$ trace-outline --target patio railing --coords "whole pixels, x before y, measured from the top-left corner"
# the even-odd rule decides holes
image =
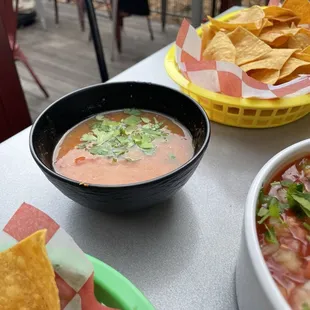
[[[194,19],[191,21],[195,24],[199,25],[202,17],[206,17],[208,15],[215,15],[219,13],[218,11],[220,3],[220,1],[212,0],[149,0],[150,9],[154,17],[161,17],[163,29],[164,29],[166,22],[179,23],[181,22],[183,18]],[[268,0],[242,0],[242,6],[249,7],[253,5],[267,5]]]
[[[187,18],[191,18],[192,0],[167,0],[166,3],[166,15],[169,16],[178,18],[182,18],[186,17]],[[149,0],[150,9],[152,13],[162,14],[162,0]]]

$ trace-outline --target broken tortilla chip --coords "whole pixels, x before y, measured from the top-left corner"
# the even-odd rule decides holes
[[[300,17],[300,24],[309,24],[310,22],[310,2],[307,0],[287,0],[283,3],[282,8],[291,10],[292,11],[299,17]]]
[[[206,60],[212,60],[225,61],[233,63],[235,63],[236,55],[236,50],[234,46],[226,34],[222,32],[217,32],[216,34],[207,47],[203,53],[203,59]]]
[[[292,37],[289,38],[288,43],[288,47],[290,48],[299,49],[303,50],[309,46],[310,46],[310,31],[302,28],[300,28],[300,30],[297,34]]]
[[[252,30],[251,29],[251,33],[252,33],[256,36],[258,37],[264,28],[265,29],[267,27],[269,27],[273,25],[273,23],[266,18],[264,18],[263,21],[262,25],[260,29]]]
[[[300,17],[299,17],[292,11],[288,9],[283,8],[274,6],[269,6],[265,8],[264,9],[265,17],[270,20],[273,21],[284,22],[282,23],[289,22],[293,22],[297,24],[300,22]]]
[[[202,49],[204,50],[215,35],[215,32],[207,25],[202,25]]]
[[[19,309],[36,310],[60,310],[60,303],[56,284],[54,271],[46,252],[45,243],[46,230],[40,230],[16,244],[12,248],[0,253],[0,307],[1,310],[15,310]]]
[[[303,50],[302,49],[302,53],[309,54],[310,54],[310,45]]]
[[[236,50],[236,64],[240,66],[244,64],[255,60],[273,50],[266,44],[254,35],[249,31],[239,26],[239,27],[229,34],[228,36],[234,46]]]
[[[296,69],[295,70],[294,72],[287,76],[283,78],[278,80],[276,83],[276,85],[279,85],[290,81],[299,77],[300,75],[305,74],[310,74],[310,65],[304,65],[306,66],[302,66]]]
[[[257,60],[240,66],[243,71],[247,72],[251,70],[258,69],[268,69],[281,70],[284,65],[286,62],[296,50],[292,49],[273,49],[272,51],[265,55],[261,57]]]
[[[257,23],[261,23],[265,15],[264,10],[259,6],[255,5],[247,9],[242,10],[233,18],[229,20],[230,23],[235,24],[241,25],[242,24]]]
[[[280,71],[281,70],[269,69],[255,69],[257,70],[252,70],[248,72],[248,75],[255,79],[267,84],[275,84],[278,79],[279,79]]]
[[[261,29],[264,19],[265,15],[263,11],[260,7],[256,6],[243,10],[237,15],[237,17],[227,22],[220,21],[208,16],[208,18],[213,25],[220,29],[222,28],[228,30],[233,30],[237,28],[239,26],[241,26],[249,30],[256,30]]]
[[[281,70],[279,79],[282,79],[288,76],[296,71],[296,69],[303,67],[305,67],[305,69],[308,69],[304,66],[309,66],[310,69],[310,62],[308,62],[298,59],[294,57],[291,57],[284,65]],[[307,73],[307,70],[304,72]]]
[[[303,51],[301,52],[296,52],[292,55],[296,58],[310,63],[310,54],[304,53]]]
[[[278,25],[271,27],[265,28],[260,35],[259,38],[266,43],[273,47],[278,47],[283,45],[289,38],[290,37],[294,36],[302,29],[298,28],[291,28],[286,24],[278,24]]]

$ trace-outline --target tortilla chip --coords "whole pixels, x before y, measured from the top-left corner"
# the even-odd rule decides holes
[[[254,30],[261,29],[264,20],[265,14],[262,8],[258,6],[252,6],[251,8],[242,10],[236,17],[226,22],[225,22],[211,18],[213,17],[208,16],[208,18],[212,24],[216,26],[219,29],[224,28],[222,29],[233,30],[240,26],[249,30]]]
[[[206,60],[212,60],[225,61],[233,63],[235,63],[236,54],[236,50],[232,43],[226,34],[222,32],[217,32],[216,34],[207,47],[203,53],[203,59]]]
[[[310,54],[304,53],[303,51],[301,52],[296,52],[292,55],[296,58],[310,63]]]
[[[302,74],[310,74],[310,65],[305,65],[307,66],[301,66],[301,67],[296,69],[293,73],[281,79],[279,79],[276,83],[276,85],[278,85],[289,82],[297,78]]]
[[[274,18],[271,20],[275,22],[278,21],[276,22],[286,23],[290,24],[293,23],[297,25],[298,25],[300,21],[300,17],[296,16],[297,17],[285,16],[279,16],[281,17]]]
[[[210,29],[203,29],[203,45],[204,49],[203,58],[206,60],[220,60],[234,63],[254,78],[265,83],[273,84],[287,79],[296,77],[297,72],[302,72],[303,69],[308,70],[308,63],[310,63],[310,30],[306,29],[306,25],[298,26],[300,23],[305,24],[310,24],[310,2],[307,0],[286,0],[282,7],[274,6],[268,6],[263,9],[258,6],[252,6],[251,8],[240,11],[236,16],[225,22],[220,21],[209,17],[210,23],[209,25]],[[288,62],[292,56],[294,59]]]
[[[267,69],[258,69],[256,70],[251,70],[249,73],[248,71],[248,75],[255,79],[267,84],[275,84],[278,79],[279,79],[280,71],[281,70]]]
[[[308,0],[287,0],[283,3],[282,8],[291,10],[292,11],[299,17],[301,18],[300,23],[303,24],[309,24],[310,22],[310,4]]]
[[[288,43],[288,47],[291,48],[300,49],[302,50],[306,48],[310,45],[310,31],[302,28],[300,28],[300,30],[297,34],[292,37],[289,38]]]
[[[251,34],[252,33],[256,36],[258,37],[264,28],[265,29],[267,27],[273,26],[273,23],[266,18],[264,18],[263,21],[261,28],[256,30],[251,30]]]
[[[55,280],[55,276],[53,268],[48,258],[45,246],[45,242],[46,230],[40,230],[20,242],[9,249],[0,253],[0,310],[15,310],[19,309],[36,310],[60,310],[60,305],[58,291]]]
[[[273,26],[273,22],[268,20],[266,17],[263,21],[263,28],[266,27]]]
[[[210,23],[208,25],[211,30],[213,30],[214,34],[215,33],[219,31],[225,32],[229,32],[229,30],[223,28],[219,28],[215,25]]]
[[[261,57],[257,60],[240,66],[243,71],[247,72],[251,70],[258,69],[266,69],[281,70],[284,65],[286,62],[296,50],[292,49],[272,49],[272,51],[265,55]]]
[[[205,24],[203,25],[202,26],[202,49],[204,50],[215,35],[215,33],[209,26]]]
[[[285,22],[293,22],[297,24],[300,22],[300,17],[299,17],[292,11],[288,9],[283,8],[274,6],[269,6],[263,9],[266,17],[267,18],[272,21]]]
[[[236,64],[240,66],[244,64],[255,60],[273,50],[266,44],[254,35],[249,31],[239,26],[239,27],[229,34],[228,36],[234,46],[236,50]]]
[[[273,6],[269,6],[263,9],[266,18],[270,19],[281,16],[290,16],[295,17],[296,15],[292,10],[283,8],[284,7]]]
[[[302,29],[298,28],[291,28],[286,24],[278,24],[274,26],[266,28],[263,30],[259,37],[261,40],[273,47],[278,47],[283,45],[289,38],[290,37],[294,36]]]
[[[310,68],[310,62],[308,62],[298,59],[294,57],[291,57],[284,65],[281,70],[279,79],[283,79],[283,78],[288,76],[292,74],[292,73],[296,71],[296,69],[303,67],[305,70],[304,74],[308,73],[306,72],[307,66]]]
[[[251,7],[250,8],[241,10],[235,17],[230,20],[229,19],[229,23],[241,25],[241,24],[256,23],[261,23],[262,20],[265,16],[264,10],[259,6],[255,5]]]

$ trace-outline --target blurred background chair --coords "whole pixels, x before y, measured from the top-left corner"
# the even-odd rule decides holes
[[[75,0],[77,7],[79,21],[81,29],[81,31],[85,32],[85,21],[84,17],[85,9],[85,0]],[[59,24],[59,14],[58,1],[56,0],[52,0],[54,1],[55,19],[55,23],[58,24]],[[72,0],[67,0],[67,3],[70,3],[71,1]],[[43,1],[41,0],[36,0],[39,1]]]
[[[22,62],[26,67],[39,87],[47,98],[49,95],[47,91],[31,67],[26,57],[20,48],[16,40],[17,23],[18,7],[18,0],[16,1],[14,10],[13,7],[12,0],[0,0],[2,6],[0,12],[6,33],[7,33],[14,61],[18,60]]]
[[[112,46],[111,48],[112,60],[114,60],[115,50],[114,46],[116,42],[118,52],[121,53],[122,49],[121,31],[122,31],[124,24],[124,18],[133,15],[146,16],[148,29],[150,34],[150,39],[154,41],[154,36],[153,32],[150,17],[149,19],[150,12],[148,0],[133,0],[129,1],[125,0],[112,0],[112,18],[113,22],[112,29]]]

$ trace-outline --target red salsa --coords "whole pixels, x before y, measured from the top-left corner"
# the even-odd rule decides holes
[[[291,307],[295,310],[310,310],[310,157],[305,157],[293,163],[284,169],[277,175],[261,191],[258,204],[257,213],[257,230],[259,242],[263,255],[269,270],[280,291]]]
[[[82,122],[67,132],[57,145],[54,154],[54,170],[60,174],[83,183],[111,185],[128,184],[149,180],[166,174],[185,164],[194,154],[194,147],[190,132],[178,122],[168,117],[158,113],[133,109],[119,111],[114,111],[97,115]]]

